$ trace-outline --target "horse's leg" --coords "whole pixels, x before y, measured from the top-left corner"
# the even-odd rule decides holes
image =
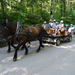
[[[27,47],[30,47],[31,45],[30,41],[28,42],[27,43]]]
[[[27,43],[31,44],[30,41]]]
[[[22,51],[25,47],[25,43],[21,48]],[[26,43],[29,43],[28,47],[30,47],[30,41]]]
[[[44,47],[43,42],[41,38],[40,45],[43,49]]]
[[[16,48],[17,47],[13,45],[13,41],[12,40],[11,45],[15,50]]]
[[[21,49],[22,51],[25,47],[26,46],[22,45]]]
[[[7,42],[8,46],[8,48],[7,52],[10,53],[11,49],[10,42]]]
[[[37,52],[39,52],[42,46],[43,48],[44,46],[42,43],[42,39],[40,39],[39,42],[40,44],[37,50]]]
[[[13,48],[16,48],[13,44],[14,41],[12,40],[7,42],[8,44],[8,48],[7,52],[10,53],[11,49],[11,45]]]
[[[24,45],[25,51],[25,55],[29,54],[28,53],[28,50],[25,44]]]
[[[18,44],[15,50],[14,57],[13,56],[13,61],[16,61],[17,59],[17,52],[19,49],[21,45],[22,44]]]
[[[39,52],[41,48],[41,43],[40,42],[42,41],[39,40],[40,45],[39,46],[37,50],[37,52]]]

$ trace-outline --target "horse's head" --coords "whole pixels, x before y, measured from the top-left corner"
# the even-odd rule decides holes
[[[0,22],[0,37],[3,37],[4,31],[5,23],[4,22]]]
[[[0,22],[0,38],[1,38],[5,37],[8,33],[8,28],[6,27],[6,23],[4,22]]]

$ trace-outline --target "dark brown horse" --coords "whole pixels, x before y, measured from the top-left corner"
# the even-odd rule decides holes
[[[14,43],[14,39],[12,34],[10,32],[5,26],[4,28],[4,22],[0,22],[0,35],[3,35],[1,36],[0,37],[5,38],[7,42],[8,48],[7,52],[10,53],[11,49],[11,45],[13,48],[17,48],[12,44]],[[7,24],[11,25],[11,23],[9,23]],[[15,23],[13,24],[18,24],[16,23]]]
[[[8,50],[7,51],[9,54],[11,50],[11,45],[13,48],[17,48],[13,45],[14,44],[14,37],[13,37],[15,34],[11,34],[10,31],[7,28],[4,28],[4,22],[0,22],[0,36],[1,38],[5,38],[6,39],[7,45],[8,46]],[[5,23],[8,24],[9,26],[13,24],[13,25],[17,25],[17,23],[16,22],[14,23],[12,22],[12,23]],[[24,49],[24,46],[21,47],[21,50],[23,50]],[[30,42],[27,43],[32,44]],[[4,34],[2,35],[2,34]],[[4,33],[3,33],[4,32]]]
[[[40,44],[37,50],[37,52],[39,52],[42,46],[43,47],[44,47],[42,43],[42,37],[46,36],[44,34],[45,31],[43,27],[39,25],[35,25],[33,26],[28,27],[22,26],[22,31],[19,35],[18,33],[18,37],[16,37],[17,41],[20,43],[16,46],[18,47],[15,47],[15,51],[13,59],[15,62],[17,59],[17,52],[22,44],[23,46],[24,44],[25,50],[26,48],[25,54],[27,55],[28,54],[28,50],[25,44],[27,43],[25,42],[33,41],[37,39],[37,41],[38,39]],[[17,25],[18,24],[14,23],[9,24],[11,23],[7,23],[3,22],[5,23],[1,24],[3,26],[4,30],[4,31],[6,35],[5,36],[9,35],[7,36],[10,36],[14,38],[15,38],[15,37]],[[6,39],[10,40],[8,39],[10,39],[11,42],[11,38],[10,37]],[[6,31],[8,33],[10,33],[8,34],[10,35],[6,34]],[[31,30],[31,31],[30,32],[30,30]]]

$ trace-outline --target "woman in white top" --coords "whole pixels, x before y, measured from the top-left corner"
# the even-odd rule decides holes
[[[64,28],[63,20],[61,20],[59,26],[60,30],[63,26]]]
[[[64,27],[63,20],[61,20],[59,25],[60,29],[62,27]]]
[[[72,30],[74,29],[73,24],[71,24],[68,30],[68,33],[71,34],[72,34]]]
[[[42,26],[45,30],[46,28],[47,30],[48,26],[46,22],[45,20],[44,23]]]
[[[53,23],[53,21],[54,20],[50,19],[49,22],[50,27],[52,27]]]

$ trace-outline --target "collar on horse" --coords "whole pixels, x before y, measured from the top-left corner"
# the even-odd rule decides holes
[[[21,33],[22,31],[22,26],[23,25],[19,24],[19,22],[17,22],[16,33],[17,34]]]
[[[15,38],[16,38],[20,36],[21,35],[28,36],[26,37],[30,37],[39,38],[33,35],[32,34],[32,28],[31,30],[30,26],[28,26],[27,31],[27,33],[23,33],[22,30],[23,29],[22,26],[23,25],[17,24],[16,32],[15,35],[16,33]]]
[[[23,26],[21,24],[20,25],[18,21],[17,23],[16,32],[14,37],[16,38],[20,36],[20,35],[24,35],[29,37],[31,37],[29,36],[34,37],[32,34],[32,30],[31,30],[30,26],[28,26],[27,33],[23,33],[22,31],[23,27],[22,29]]]
[[[21,32],[22,34],[22,25],[18,22],[17,21],[16,33],[15,34],[15,38],[18,37]]]
[[[10,39],[8,38],[17,38],[18,37],[21,32],[22,34],[22,25],[17,22],[17,25],[15,34],[13,36],[11,35],[4,38]],[[9,31],[9,28],[6,26],[3,28],[7,31]]]

